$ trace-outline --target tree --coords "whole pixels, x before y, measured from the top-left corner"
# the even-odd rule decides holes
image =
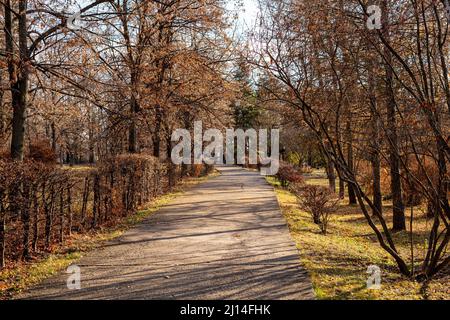
[[[362,1],[330,2],[292,0],[274,3],[263,2],[264,9],[256,39],[254,65],[271,76],[277,84],[271,88],[271,98],[289,107],[301,116],[301,121],[309,127],[327,159],[333,162],[340,179],[351,187],[361,210],[383,249],[391,255],[402,274],[420,279],[433,276],[448,265],[450,259],[444,250],[449,240],[449,213],[447,183],[448,143],[444,137],[449,131],[443,124],[449,116],[442,111],[448,107],[447,84],[437,79],[444,79],[443,71],[446,67],[446,59],[439,58],[446,41],[442,27],[446,22],[444,11],[434,2],[427,6],[421,1],[410,7],[406,1],[396,1],[396,11],[390,13],[390,25],[381,30],[368,30],[365,23],[368,17],[366,5]],[[401,190],[402,181],[413,181],[414,189],[428,202],[433,203],[433,224],[428,231],[429,240],[420,271],[415,268],[414,258],[409,261],[397,250],[394,237],[380,208],[380,198],[378,177],[379,167],[389,165],[392,184],[394,232],[405,228]],[[359,170],[361,163],[368,163],[375,180],[367,188],[363,183],[366,173]],[[368,63],[368,61],[383,61],[384,74]],[[385,114],[378,105],[386,105]],[[373,199],[368,196],[370,192],[374,193]],[[417,164],[419,171],[413,169]]]

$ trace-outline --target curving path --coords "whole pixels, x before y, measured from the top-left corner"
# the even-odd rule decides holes
[[[307,299],[314,299],[311,282],[306,272],[300,265],[298,253],[281,213],[273,190],[257,172],[250,172],[237,167],[220,167],[221,175],[194,187],[139,225],[125,233],[122,237],[87,255],[77,263],[81,268],[82,290],[68,290],[66,284],[67,275],[62,273],[45,281],[20,297],[27,299]]]

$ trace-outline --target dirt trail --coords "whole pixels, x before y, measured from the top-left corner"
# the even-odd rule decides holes
[[[20,297],[28,299],[314,299],[312,286],[306,271],[300,266],[298,253],[281,213],[273,190],[258,173],[235,167],[220,167],[221,175],[204,182],[179,197],[144,222],[127,232],[121,237],[86,255],[78,264],[81,268],[82,290],[68,290],[66,284],[68,274],[62,273],[45,281]]]

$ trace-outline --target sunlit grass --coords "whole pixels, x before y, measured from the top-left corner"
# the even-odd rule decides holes
[[[450,290],[448,284],[450,278],[446,276],[435,279],[426,284],[418,283],[400,275],[393,260],[379,245],[372,230],[357,206],[348,206],[345,198],[338,211],[331,220],[327,236],[321,234],[318,226],[314,224],[309,214],[299,209],[296,197],[288,191],[279,187],[279,183],[273,177],[267,177],[268,182],[275,186],[277,197],[294,239],[301,254],[301,261],[310,273],[317,299],[446,299],[450,299]],[[424,239],[426,238],[427,220],[419,217],[414,224],[414,244],[418,255],[424,252]],[[367,268],[371,265],[376,265],[380,267],[382,272],[382,286],[380,290],[368,290],[366,283],[368,277]],[[409,232],[394,233],[394,239],[400,253],[409,261],[410,243]],[[327,179],[306,178],[306,183],[317,185],[327,185]],[[389,224],[391,220],[389,211],[390,205],[386,202],[385,214]],[[424,214],[416,212],[417,217]]]

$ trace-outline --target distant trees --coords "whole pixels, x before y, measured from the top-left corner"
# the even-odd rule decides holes
[[[191,118],[208,116],[219,117],[226,113],[227,102],[234,94],[231,88],[231,78],[227,77],[228,66],[235,58],[225,31],[227,13],[219,1],[198,2],[187,0],[166,1],[98,0],[78,9],[58,0],[44,2],[25,0],[21,1],[5,1],[0,5],[5,14],[5,21],[1,35],[2,87],[2,102],[11,105],[11,115],[2,108],[2,124],[11,121],[11,127],[3,141],[10,143],[10,154],[14,159],[22,160],[27,149],[27,139],[33,131],[33,137],[48,140],[58,154],[61,162],[77,163],[94,161],[100,157],[127,152],[134,153],[148,151],[158,157],[166,142],[166,131],[175,126],[185,124],[172,114],[174,110],[191,113]],[[70,19],[77,10],[81,19]],[[76,126],[87,122],[88,126]]]
[[[382,12],[382,28],[373,30],[366,28],[368,1],[316,1],[290,0],[270,2],[261,1],[263,11],[259,31],[255,36],[254,64],[266,74],[270,74],[276,85],[266,85],[266,91],[271,92],[268,102],[278,101],[276,108],[292,117],[288,109],[296,112],[313,133],[324,155],[333,165],[340,180],[348,185],[350,203],[356,200],[380,244],[395,260],[401,273],[419,278],[432,276],[447,266],[450,260],[446,251],[450,234],[449,224],[450,212],[448,202],[449,124],[448,65],[448,21],[443,3],[425,0],[412,3],[407,1],[376,1],[369,3],[379,5]],[[427,248],[419,271],[398,252],[391,232],[406,230],[404,205],[412,205],[417,194],[432,210]],[[382,172],[389,172],[390,190],[384,197],[393,201],[392,227],[388,227],[388,220],[382,209]],[[371,180],[369,185],[363,182]]]

